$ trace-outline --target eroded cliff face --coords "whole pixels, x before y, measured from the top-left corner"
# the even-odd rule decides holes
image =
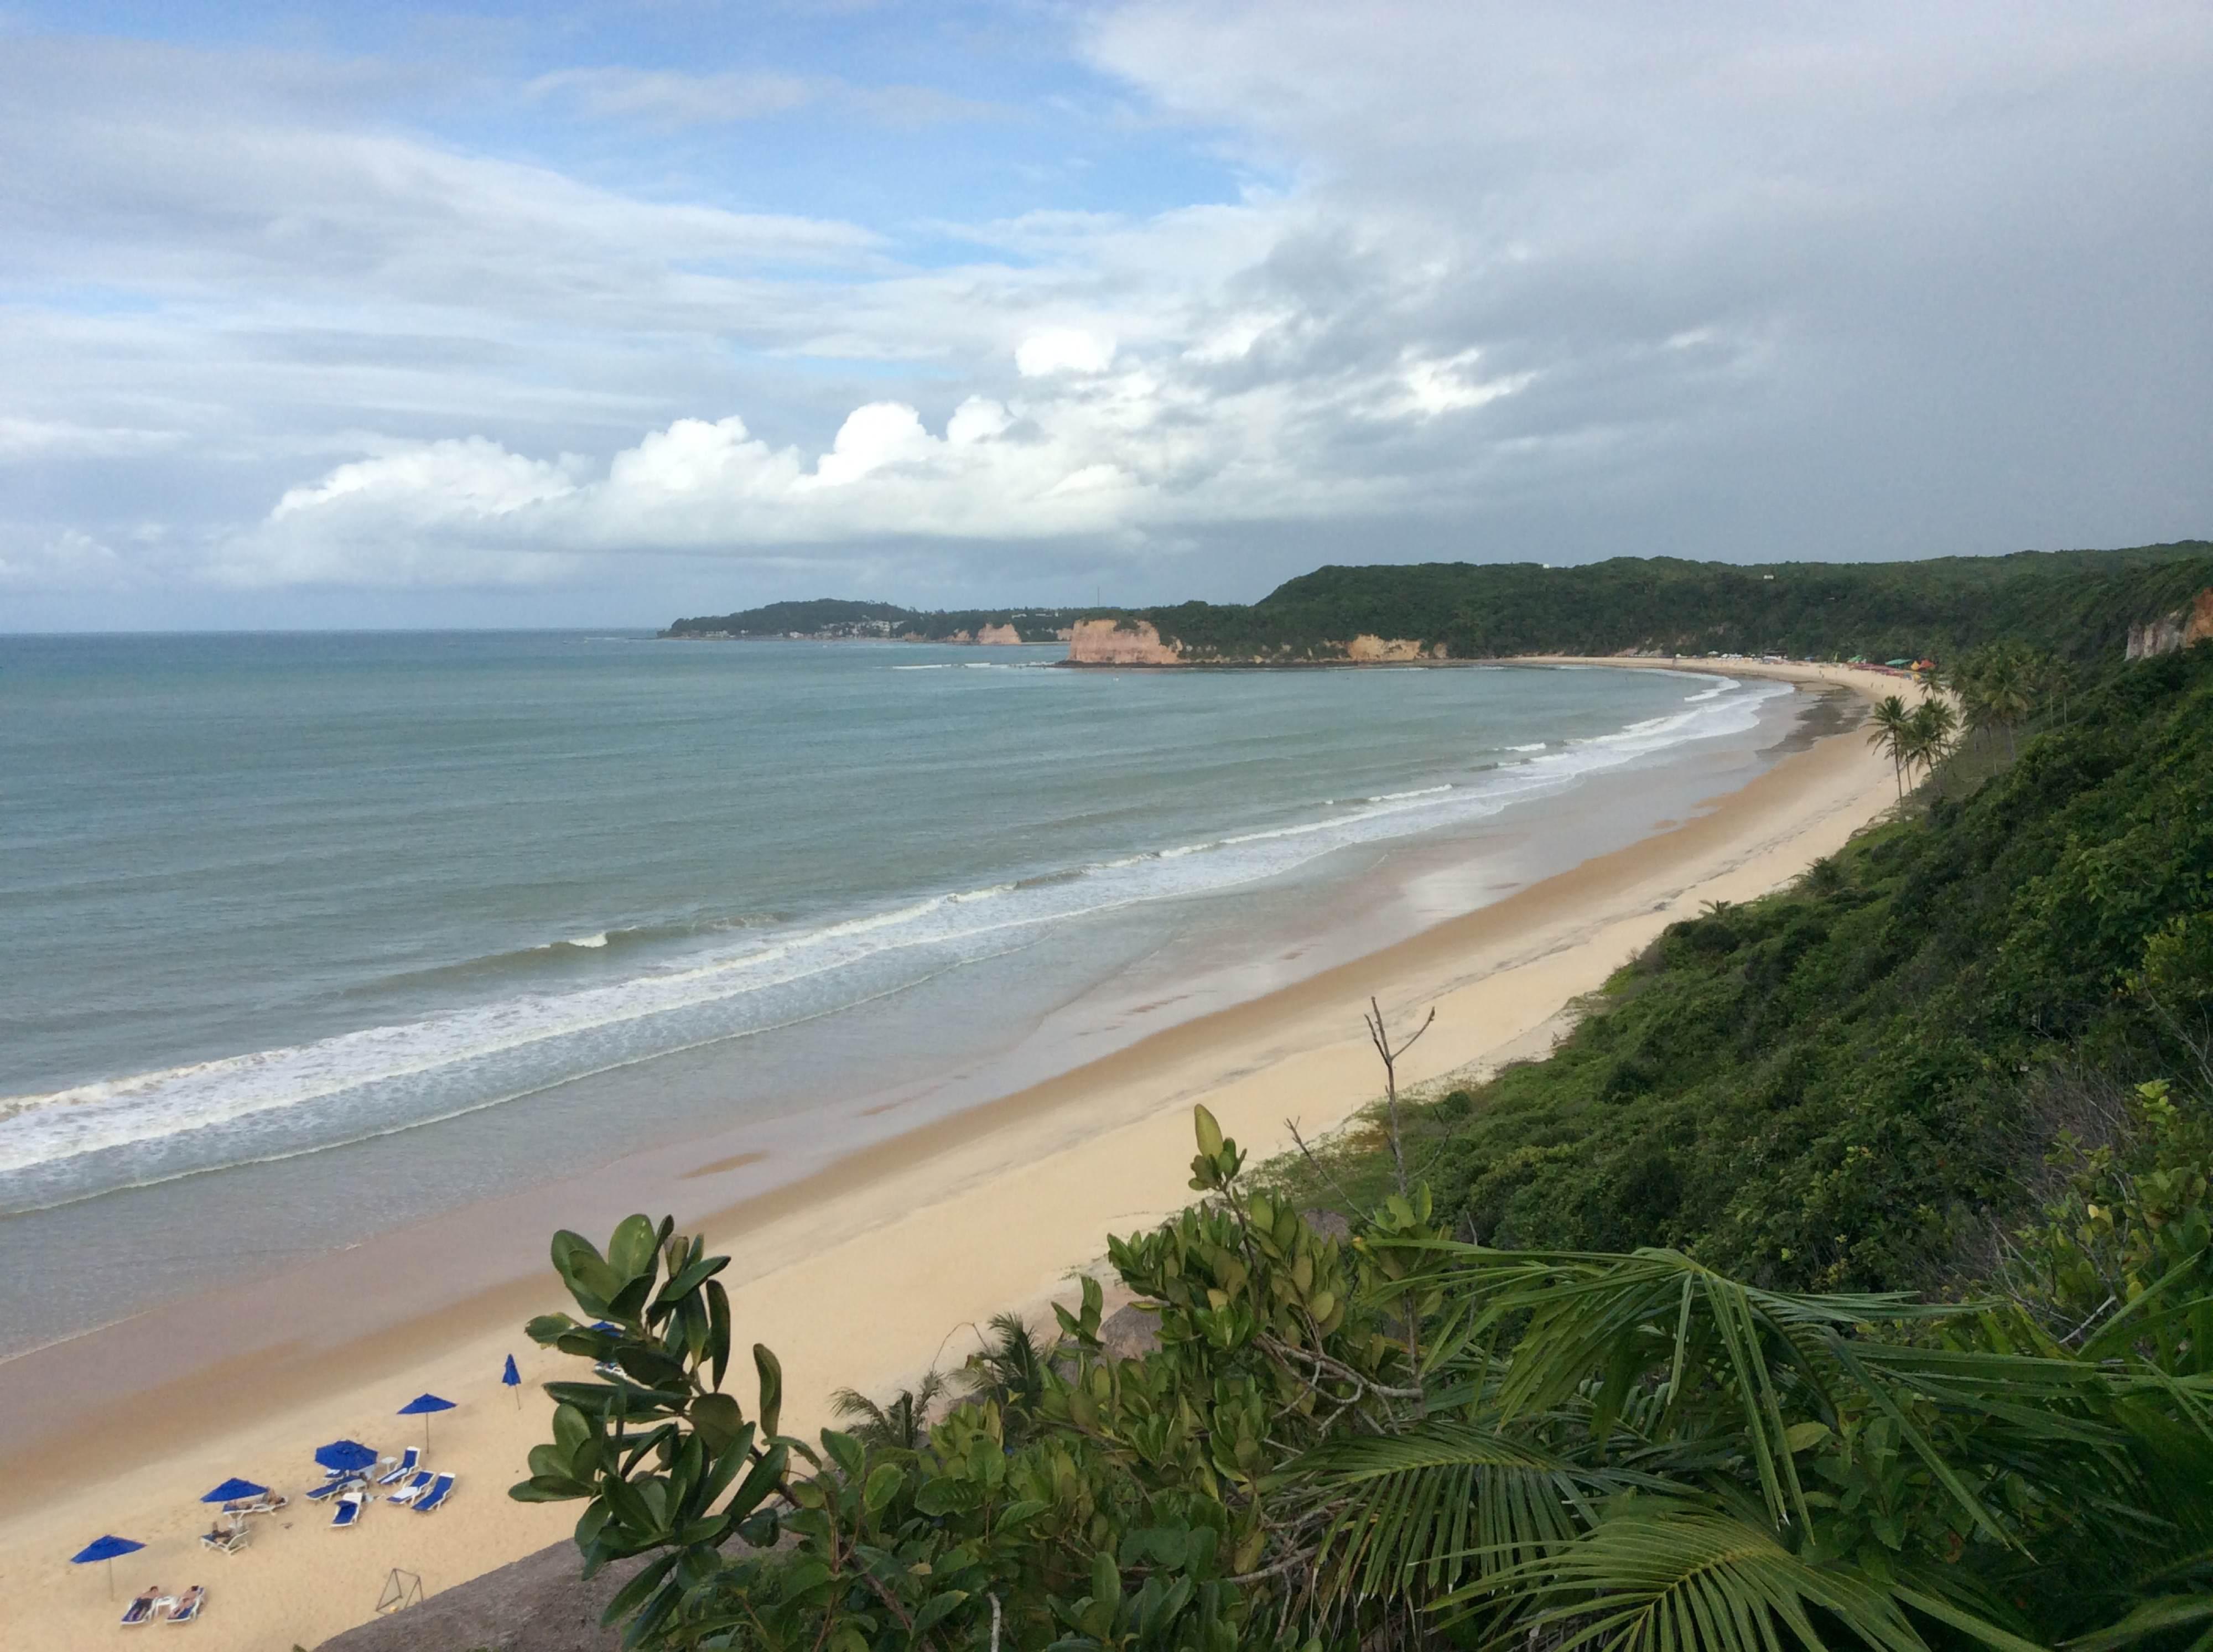
[[[1422,644],[1417,640],[1402,638],[1385,639],[1372,634],[1361,634],[1345,646],[1345,658],[1356,661],[1410,661],[1424,658]],[[1436,655],[1442,658],[1443,651],[1440,647]]]
[[[974,637],[975,643],[988,645],[1018,645],[1022,642],[1019,631],[1010,624],[987,625],[978,629]]]
[[[1171,665],[1183,663],[1180,651],[1174,644],[1164,642],[1150,622],[1137,622],[1134,630],[1120,629],[1112,619],[1089,619],[1078,622],[1072,629],[1068,657],[1070,663],[1100,665]]]
[[[2200,591],[2189,606],[2130,628],[2125,657],[2134,660],[2178,651],[2213,635],[2213,587]]]

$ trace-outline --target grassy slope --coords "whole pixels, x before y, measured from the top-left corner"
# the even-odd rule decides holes
[[[2096,1128],[2104,1096],[2141,1078],[2198,1076],[2175,1023],[2201,1027],[2213,979],[2170,978],[2162,1010],[2130,986],[2153,934],[2213,906],[2213,644],[2118,671],[2075,705],[2072,727],[2047,728],[1964,803],[1937,798],[1923,814],[1869,832],[1790,891],[1679,924],[1611,984],[1594,1012],[1551,1057],[1420,1111],[1416,1151],[1442,1204],[1487,1243],[1601,1249],[1669,1244],[1747,1277],[1796,1286],[1893,1289],[1942,1280],[1997,1216],[2019,1210],[2056,1127]],[[1382,1168],[1371,1147],[1344,1153],[1339,1179],[1377,1185]]]

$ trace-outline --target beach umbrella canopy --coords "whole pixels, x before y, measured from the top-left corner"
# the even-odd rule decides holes
[[[326,1469],[344,1472],[356,1472],[373,1465],[378,1460],[375,1451],[356,1442],[341,1440],[317,1448],[314,1454],[314,1461]]]
[[[506,1358],[501,1380],[503,1384],[516,1391],[515,1399],[519,1409],[519,1388],[521,1381],[515,1360],[510,1353]]]
[[[421,1415],[424,1417],[425,1445],[424,1449],[427,1456],[429,1447],[429,1415],[433,1412],[454,1408],[456,1403],[425,1392],[399,1409],[397,1415]]]
[[[138,1542],[112,1535],[102,1535],[71,1558],[72,1564],[83,1564],[103,1561],[109,1563],[107,1578],[111,1599],[113,1592],[112,1561],[116,1558],[141,1550],[144,1545]]]
[[[200,1501],[208,1503],[218,1503],[265,1495],[269,1488],[243,1478],[231,1478],[203,1496]]]

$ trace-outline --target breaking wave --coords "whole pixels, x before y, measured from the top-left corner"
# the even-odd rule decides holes
[[[1674,712],[1570,745],[1509,747],[1517,758],[1449,783],[1377,795],[1295,821],[924,896],[823,924],[755,918],[686,930],[683,955],[651,964],[622,949],[630,931],[606,930],[563,936],[534,950],[542,960],[589,952],[615,979],[509,992],[493,1003],[290,1045],[0,1100],[0,1212],[33,1209],[216,1167],[316,1150],[508,1101],[590,1074],[839,1011],[1026,943],[1050,927],[1146,902],[1204,895],[1277,875],[1333,850],[1472,821],[1676,744],[1751,730],[1764,701],[1791,692],[1787,685],[1723,682]]]

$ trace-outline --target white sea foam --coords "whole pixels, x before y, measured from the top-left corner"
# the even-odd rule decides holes
[[[1548,742],[1542,741],[1526,744],[1509,746],[1504,748],[1508,752],[1517,753],[1525,753],[1543,752],[1548,748]]]
[[[1312,818],[1066,869],[1057,874],[938,893],[822,924],[721,934],[694,954],[625,978],[567,991],[533,992],[406,1023],[369,1027],[307,1043],[0,1100],[0,1209],[16,1208],[251,1158],[275,1156],[476,1110],[583,1074],[846,1008],[930,974],[1002,953],[1041,929],[1143,902],[1204,894],[1279,875],[1330,850],[1472,820],[1683,741],[1748,731],[1762,701],[1790,690],[1765,682],[1562,748],[1515,747],[1544,753],[1468,780],[1379,795]],[[609,942],[601,930],[554,944],[598,951]],[[97,1176],[70,1168],[99,1155]]]

